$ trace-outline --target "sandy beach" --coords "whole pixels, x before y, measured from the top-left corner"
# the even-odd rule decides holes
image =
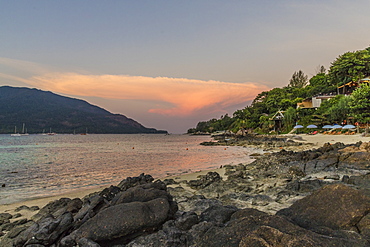
[[[361,135],[363,134],[347,135],[331,135],[321,134],[311,135],[304,134],[300,135],[294,135],[300,137],[304,140],[295,139],[295,141],[300,142],[310,143],[314,144],[314,147],[321,147],[324,143],[329,143],[334,144],[332,143],[340,142],[345,144],[349,144],[359,142],[359,141],[366,142],[370,141],[370,137],[365,137]]]
[[[94,192],[102,190],[104,188],[93,188],[95,189],[73,191],[73,192],[68,193],[55,196],[42,198],[19,202],[11,204],[0,205],[0,213],[9,213],[13,215],[20,212],[21,216],[11,220],[18,220],[24,218],[28,218],[28,219],[38,211],[23,210],[25,209],[16,212],[16,209],[23,205],[27,205],[29,207],[34,206],[38,206],[40,209],[50,202],[62,198],[81,198]],[[300,134],[302,135],[285,135],[285,137],[289,137],[298,142],[307,143],[307,144],[311,143],[312,145],[305,146],[304,150],[308,148],[306,147],[317,148],[322,146],[326,143],[335,144],[333,143],[340,142],[346,144],[356,143],[360,141],[365,142],[370,142],[370,137],[365,137],[359,134],[353,135],[326,135],[322,134],[312,135]],[[215,171],[221,175],[224,178],[225,169],[219,168],[220,169],[207,170],[190,173],[175,175],[163,178],[161,179],[173,179],[178,182],[184,180],[195,180],[200,175],[204,175],[211,171]],[[301,151],[303,149],[299,147],[294,147],[297,151]],[[187,189],[192,190],[184,184],[182,186]]]

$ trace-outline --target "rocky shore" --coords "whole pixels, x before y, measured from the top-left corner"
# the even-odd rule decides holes
[[[353,144],[328,143],[318,148],[295,152],[287,150],[285,146],[278,152],[255,156],[256,160],[248,164],[228,165],[220,169],[203,174],[194,179],[186,179],[182,176],[169,178],[162,180],[155,180],[149,175],[142,174],[138,177],[126,178],[119,184],[81,198],[63,198],[51,202],[40,209],[23,206],[14,214],[0,213],[1,246],[27,246],[31,247],[54,246],[116,246],[128,246],[132,247],[147,246],[303,246],[370,246],[370,142],[358,142]],[[34,210],[35,214],[29,218],[22,217],[23,212]]]

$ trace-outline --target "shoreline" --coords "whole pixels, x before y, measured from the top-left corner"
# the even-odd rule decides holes
[[[105,186],[86,189],[81,189],[57,195],[47,196],[40,198],[25,200],[13,203],[0,205],[0,213],[9,213],[11,214],[20,213],[21,217],[12,220],[18,220],[24,218],[30,218],[39,211],[33,211],[25,209],[16,211],[16,209],[24,205],[29,207],[38,206],[40,209],[52,201],[62,198],[82,198],[92,193],[98,192],[110,186]],[[326,143],[335,144],[333,143],[340,142],[346,144],[352,144],[360,141],[365,142],[370,142],[370,137],[364,137],[359,134],[349,136],[343,135],[325,135],[321,134],[313,135],[299,134],[301,135],[281,135],[292,139],[296,142],[301,142],[305,144],[313,144],[311,145],[305,145],[305,147],[299,146],[292,147],[296,151],[300,151],[309,149],[313,149],[321,147]],[[198,176],[207,174],[209,172],[215,172],[219,173],[221,177],[225,178],[225,169],[224,167],[218,168],[198,171],[189,173],[184,173],[157,178],[161,180],[168,179],[173,179],[178,182],[185,180],[195,180]],[[248,161],[253,162],[253,158]],[[280,151],[280,149],[271,151]],[[248,162],[244,163],[248,165]],[[192,189],[188,188],[186,189],[190,190]]]

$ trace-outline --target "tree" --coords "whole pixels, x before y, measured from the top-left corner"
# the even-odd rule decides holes
[[[341,85],[353,81],[357,81],[362,78],[370,74],[370,50],[368,47],[367,49],[353,52],[348,52],[341,55],[333,62],[328,73],[329,77],[333,84]]]
[[[297,113],[295,108],[291,107],[290,107],[285,111],[283,121],[285,129],[289,129],[292,128],[295,123],[297,119]]]
[[[354,118],[363,123],[369,123],[370,121],[370,85],[368,84],[363,84],[363,85],[352,93],[351,98],[348,104],[350,109],[351,114]]]
[[[319,74],[326,74],[326,69],[322,64],[321,66],[319,65],[316,69],[316,75]]]
[[[348,106],[350,99],[351,98],[343,95],[338,95],[337,97],[336,95],[337,101],[337,102],[330,107],[327,111],[328,117],[333,123],[338,122],[336,123],[341,123],[344,119],[345,121],[347,117],[350,112],[349,105]]]
[[[298,72],[294,72],[291,79],[290,78],[289,86],[292,87],[299,88],[303,88],[307,85],[308,81],[308,76],[304,74],[300,69]]]

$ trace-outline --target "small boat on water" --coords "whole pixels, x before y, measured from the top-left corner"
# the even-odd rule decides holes
[[[22,133],[21,136],[27,136],[30,134],[27,133],[27,129],[25,128],[25,124],[23,123]]]
[[[14,134],[11,134],[12,137],[18,137],[22,135],[19,133],[17,133],[17,130],[15,125],[15,129]]]
[[[46,134],[49,135],[56,135],[56,133],[52,132],[51,129],[51,127],[49,133]]]

